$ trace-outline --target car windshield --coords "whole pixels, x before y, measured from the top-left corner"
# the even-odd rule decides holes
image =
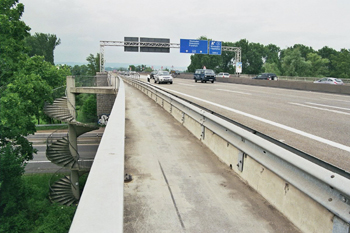
[[[335,79],[336,82],[342,82],[342,80],[340,79]]]
[[[205,70],[205,73],[208,74],[214,74],[214,71],[212,70]]]
[[[169,75],[169,72],[167,71],[162,71],[158,73],[158,75],[165,76],[165,75]]]

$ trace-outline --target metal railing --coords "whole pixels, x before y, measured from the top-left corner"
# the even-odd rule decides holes
[[[74,76],[75,82],[75,87],[96,87],[97,85],[97,81],[96,76],[88,76],[80,75],[78,76]]]

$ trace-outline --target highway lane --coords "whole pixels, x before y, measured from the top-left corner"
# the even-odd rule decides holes
[[[214,82],[216,83],[196,83],[192,80],[175,78],[172,85],[160,84],[152,84],[214,111],[218,113],[274,138],[343,169],[350,172],[350,96],[273,88]]]

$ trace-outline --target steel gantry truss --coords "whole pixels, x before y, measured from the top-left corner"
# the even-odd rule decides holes
[[[148,47],[169,48],[180,48],[180,44],[178,43],[172,43],[152,42],[147,42],[127,41],[100,41],[100,72],[104,72],[105,70],[104,49],[105,46],[113,46],[126,47],[124,46],[133,47]],[[228,51],[235,52],[235,59],[236,63],[241,61],[241,48],[239,47],[234,47],[222,46],[222,51]]]

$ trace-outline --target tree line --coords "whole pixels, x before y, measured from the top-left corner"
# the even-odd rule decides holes
[[[327,77],[350,78],[350,49],[341,49],[340,52],[326,46],[316,51],[311,47],[299,44],[283,49],[273,44],[266,45],[250,42],[245,39],[235,42],[223,42],[221,46],[237,47],[241,47],[241,58],[243,73],[245,74],[274,73],[281,76],[318,77]],[[213,69],[217,72],[224,72],[235,73],[235,53],[228,51],[222,51],[222,56],[199,54],[190,55],[191,62],[187,69],[189,72],[193,72],[197,69],[201,69],[204,66],[209,69]],[[211,40],[203,36],[198,39],[205,40]]]
[[[46,119],[42,110],[45,102],[53,102],[52,94],[54,89],[65,85],[66,76],[71,74],[69,67],[63,67],[57,68],[54,64],[53,50],[61,42],[55,35],[38,33],[30,35],[30,27],[21,20],[24,10],[24,5],[15,0],[2,0],[0,4],[0,83],[0,211],[0,232],[51,232],[61,228],[61,232],[67,231],[69,227],[69,221],[57,224],[52,221],[58,217],[70,219],[76,208],[65,208],[52,205],[47,198],[48,188],[42,192],[24,176],[25,166],[28,161],[33,159],[33,154],[37,153],[32,144],[28,141],[27,136],[35,133],[36,129],[35,125],[39,119]],[[43,185],[47,187],[46,181]]]

